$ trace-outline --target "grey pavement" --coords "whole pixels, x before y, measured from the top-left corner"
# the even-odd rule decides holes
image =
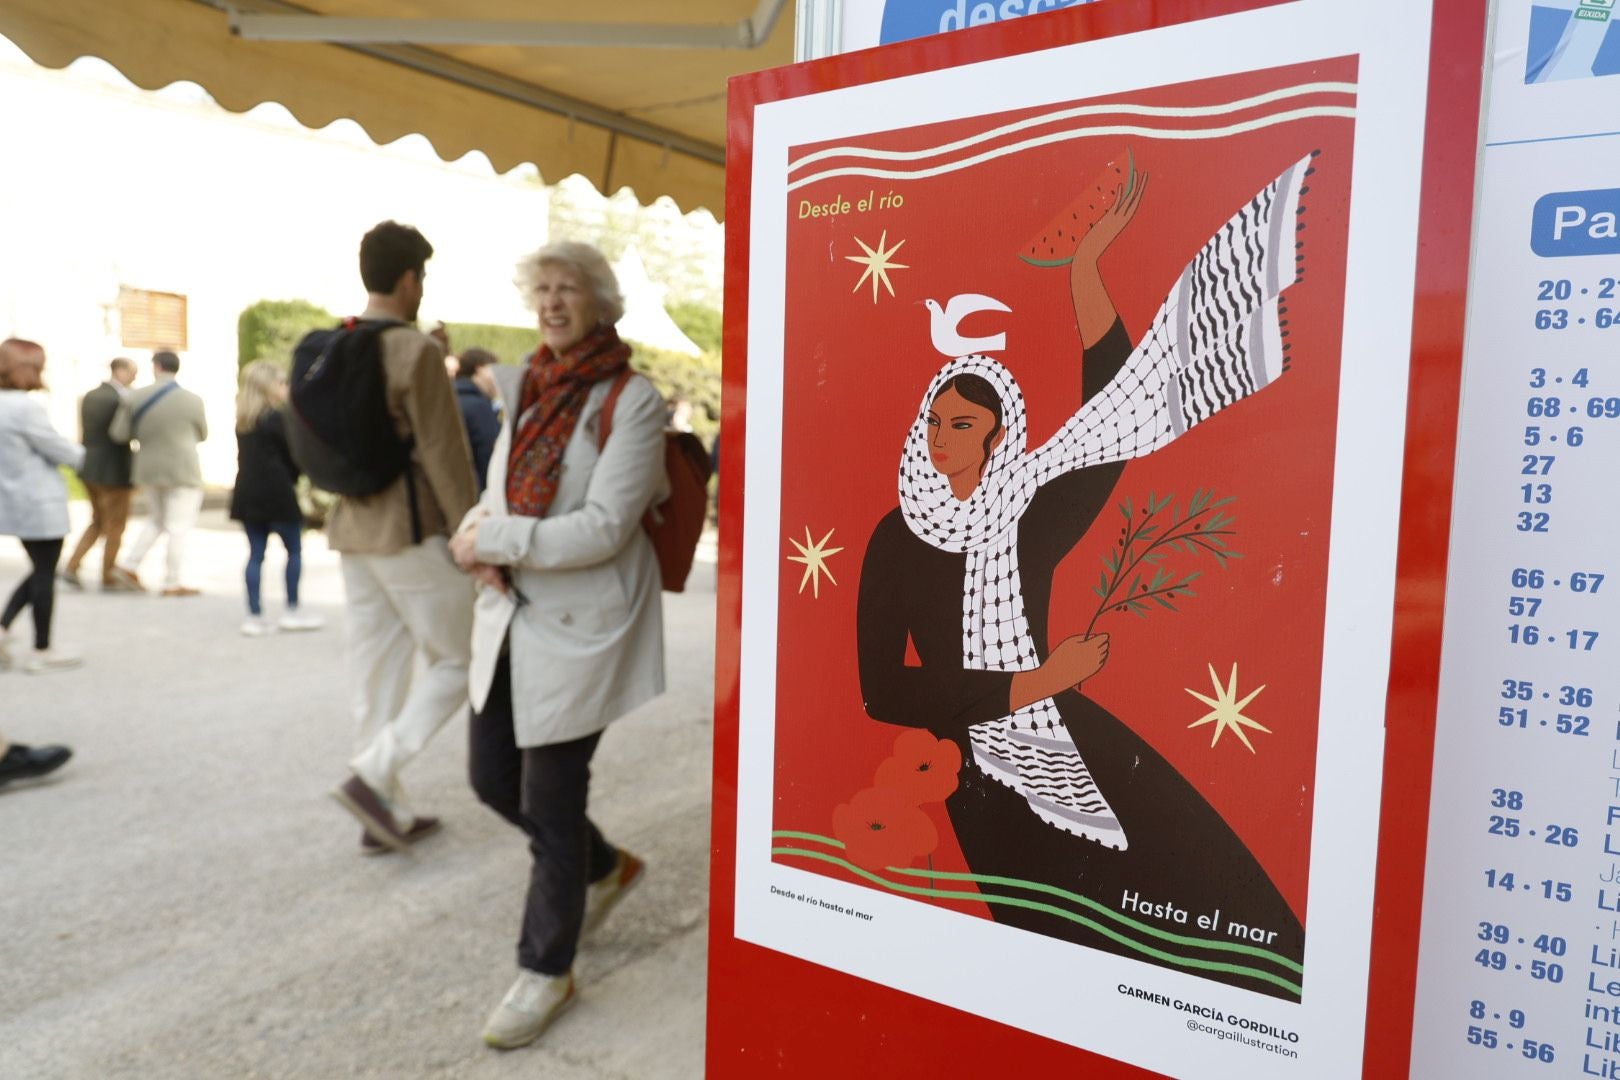
[[[466,720],[452,720],[405,774],[416,808],[443,816],[446,828],[409,855],[360,857],[357,826],[326,794],[344,775],[352,734],[345,707],[340,570],[317,534],[306,542],[304,606],[329,618],[326,631],[251,639],[239,636],[244,539],[215,511],[193,537],[190,564],[204,596],[186,599],[62,592],[58,604],[58,642],[86,655],[80,671],[36,676],[0,672],[0,730],[15,742],[71,744],[75,758],[49,780],[0,791],[0,1078],[95,1077],[536,1077],[570,1080],[686,1080],[702,1075],[712,703],[714,562],[701,558],[686,594],[665,596],[670,693],[611,727],[595,760],[592,812],[610,839],[648,858],[650,874],[580,953],[578,1002],[536,1046],[504,1054],[484,1047],[477,1036],[515,974],[513,949],[529,858],[520,835],[477,802],[465,782]],[[0,588],[8,590],[26,566],[17,542],[0,537]],[[273,540],[266,571],[266,600],[280,604],[280,549]],[[161,544],[145,570],[156,576]]]

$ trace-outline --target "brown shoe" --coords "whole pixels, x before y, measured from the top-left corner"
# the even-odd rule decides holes
[[[439,830],[441,824],[439,818],[428,816],[418,816],[412,826],[403,834],[407,843],[413,844]],[[381,855],[393,853],[393,849],[375,840],[368,831],[362,831],[360,845],[362,855]]]
[[[163,589],[161,595],[165,597],[190,597],[200,595],[200,590],[192,587],[184,586],[171,586]]]
[[[359,777],[353,775],[332,792],[332,797],[358,820],[368,835],[381,844],[396,851],[405,851],[410,843],[406,835],[399,830],[383,799]]]
[[[104,576],[103,583],[103,591],[138,592],[144,592],[145,588],[135,573],[120,567],[115,567]]]

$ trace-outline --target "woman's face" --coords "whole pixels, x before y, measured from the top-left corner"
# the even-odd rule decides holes
[[[271,385],[269,395],[272,405],[279,407],[285,404],[288,398],[288,380],[284,377],[279,377]]]
[[[575,346],[597,327],[600,321],[600,315],[593,292],[572,268],[561,264],[548,263],[541,266],[535,297],[542,339],[554,354],[560,355]]]
[[[968,401],[953,388],[947,388],[935,398],[928,415],[930,457],[935,468],[949,480],[958,498],[964,498],[976,487],[986,461],[986,438],[995,433],[990,445],[993,450],[1006,432],[997,430],[997,421],[991,410]]]

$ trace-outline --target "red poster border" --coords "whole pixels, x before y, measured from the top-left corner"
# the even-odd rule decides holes
[[[1272,6],[1293,0],[1106,0],[1100,3],[734,78],[729,94],[722,453],[708,1005],[707,1075],[716,1078],[912,1075],[962,1076],[1001,1072],[1013,1060],[1021,1070],[1089,1068],[1088,1076],[1147,1077],[1153,1073],[738,940],[733,935],[737,824],[743,498],[753,109],[769,101]],[[1486,25],[1486,0],[1436,0],[1430,63],[1392,661],[1387,705],[1384,792],[1380,833],[1364,1077],[1393,1078],[1409,1072],[1443,613]]]

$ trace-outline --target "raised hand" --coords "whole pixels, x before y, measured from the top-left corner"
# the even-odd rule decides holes
[[[1089,349],[1107,333],[1118,315],[1102,279],[1098,263],[1102,254],[1135,216],[1148,182],[1148,174],[1143,173],[1128,193],[1121,184],[1116,190],[1114,203],[1081,239],[1071,264],[1070,285],[1077,326],[1083,348]]]
[[[1120,234],[1135,216],[1149,180],[1149,174],[1142,172],[1129,192],[1123,183],[1117,187],[1113,204],[1080,240],[1076,256],[1076,264],[1084,259],[1094,262]]]

